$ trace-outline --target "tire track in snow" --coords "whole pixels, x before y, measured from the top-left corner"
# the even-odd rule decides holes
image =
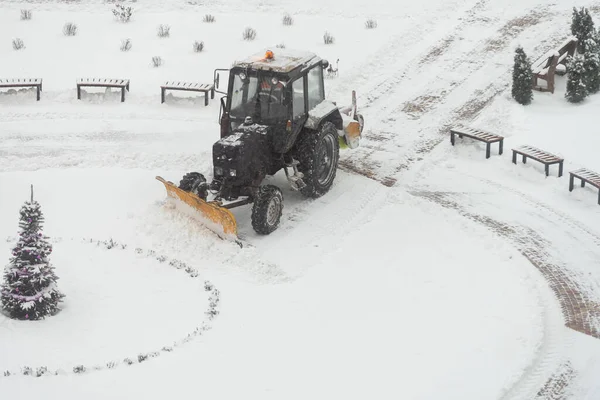
[[[365,182],[351,175],[344,176],[340,174],[331,190],[325,195],[317,199],[307,199],[297,193],[284,194],[287,203],[284,207],[283,222],[279,229],[270,236],[258,236],[252,232],[249,222],[246,226],[240,226],[240,232],[251,245],[261,254],[261,258],[273,262],[295,278],[302,276],[307,270],[321,261],[325,255],[340,250],[340,243],[345,233],[368,222],[373,215],[372,210],[382,207],[389,199],[389,189],[368,181],[365,189]],[[290,254],[302,254],[301,258],[290,257]],[[348,196],[354,192],[357,196]],[[293,195],[293,202],[288,198]]]
[[[512,225],[505,223],[499,223],[490,218],[465,209],[461,204],[468,204],[463,195],[458,193],[414,192],[447,208],[457,209],[460,214],[489,227],[501,236],[508,238],[519,251],[542,273],[560,306],[564,319],[564,326],[600,340],[600,292],[597,286],[590,285],[588,275],[575,264],[564,263],[549,253],[554,247],[552,241],[545,238],[539,232],[545,232],[544,228],[522,225]],[[521,399],[526,398],[547,399],[565,399],[565,387],[569,385],[575,373],[564,374],[564,363],[556,368],[557,352],[562,352],[562,358],[568,357],[569,353],[564,350],[572,344],[563,335],[559,335],[560,341],[552,339],[553,345],[546,345],[540,357],[517,384],[502,399]],[[494,199],[503,192],[513,195],[522,203],[539,213],[530,212],[526,215],[537,215],[543,222],[558,225],[555,230],[573,238],[574,253],[579,245],[581,251],[593,251],[597,256],[593,258],[600,266],[600,236],[588,227],[568,215],[549,206],[520,191],[484,178],[466,174],[466,175],[494,188]],[[561,330],[556,328],[548,330],[548,336],[556,335]],[[547,377],[549,371],[555,370],[554,376]],[[547,379],[542,386],[541,379]]]
[[[370,109],[379,99],[385,99],[387,94],[394,90],[398,83],[403,80],[413,64],[421,58],[422,48],[439,42],[439,36],[444,35],[448,27],[448,21],[453,21],[450,29],[455,29],[461,23],[457,18],[477,7],[477,4],[488,0],[441,1],[440,7],[422,17],[417,23],[410,15],[409,19],[415,23],[409,25],[405,31],[393,37],[378,52],[378,57],[357,66],[347,74],[342,75],[335,86],[329,90],[328,98],[349,98],[351,90],[356,89],[360,110]],[[377,71],[377,75],[365,74],[364,71]],[[440,29],[439,25],[444,25],[444,29]],[[361,101],[364,96],[366,101]]]
[[[563,361],[570,343],[564,334],[564,319],[554,310],[563,304],[557,304],[554,308],[551,304],[559,300],[551,287],[538,287],[544,309],[544,329],[542,343],[534,358],[526,368],[520,378],[502,395],[501,400],[508,400],[533,399],[544,385],[552,385],[552,374]],[[550,267],[555,267],[553,261],[547,253],[543,250],[545,242],[536,232],[526,227],[511,225],[466,209],[462,204],[467,204],[463,194],[443,192],[437,192],[413,190],[411,194],[435,203],[445,208],[456,210],[460,214],[472,221],[486,227],[496,234],[512,243],[523,256],[548,280],[547,273]],[[559,277],[564,279],[564,274]]]
[[[426,99],[436,98],[440,101],[427,104],[425,112],[418,120],[411,123],[409,117],[406,125],[414,127],[415,132],[407,139],[396,129],[400,125],[393,116],[384,121],[379,131],[367,130],[360,147],[344,158],[341,163],[344,168],[376,180],[390,187],[397,181],[397,174],[407,169],[416,162],[421,161],[423,157],[446,138],[449,127],[459,122],[468,123],[473,119],[499,94],[506,90],[509,81],[510,67],[494,62],[494,57],[506,57],[503,51],[511,41],[541,24],[547,23],[556,15],[548,6],[542,10],[534,10],[505,22],[495,24],[495,34],[476,41],[469,50],[453,54],[454,62],[447,62],[443,71],[449,71],[451,77],[452,71],[465,69],[466,73],[458,79],[446,79],[447,84],[440,87],[441,92],[433,92],[426,87],[439,86],[439,76],[428,73],[427,69],[415,67],[417,78],[413,80],[425,82],[425,92],[417,93],[415,98]],[[556,45],[559,40],[567,36],[560,28],[556,28],[530,52],[537,55]],[[461,31],[457,30],[430,49],[428,55],[433,52],[438,58],[447,53],[455,41]],[[407,108],[406,96],[398,96],[398,101],[389,106],[384,106],[378,110],[381,115],[397,115]],[[469,18],[489,24],[485,17],[476,14],[485,8],[484,2],[480,2],[476,10],[472,11]],[[481,74],[489,79],[480,81],[487,85],[482,88],[470,79],[475,74]],[[458,97],[458,106],[452,108],[444,103],[457,104],[449,100],[453,97]],[[421,62],[426,65],[432,62],[425,58]],[[416,105],[408,108],[409,112],[421,106]],[[427,116],[435,110],[435,117]],[[398,164],[398,155],[404,159]],[[472,90],[469,95],[463,94]],[[402,85],[397,91],[403,90]],[[463,96],[466,100],[460,101]]]
[[[125,120],[129,121],[134,120],[165,121],[190,122],[204,122],[209,118],[205,115],[199,115],[195,117],[188,115],[190,114],[157,112],[157,110],[150,110],[146,109],[143,111],[123,113],[122,111],[112,112],[108,116],[105,109],[101,112],[90,112],[67,110],[63,111],[17,112],[13,111],[5,112],[0,111],[0,115],[2,122],[16,122],[23,121],[27,122],[34,121],[44,121],[48,120],[57,121],[94,121],[101,122],[109,120],[121,121]]]
[[[559,367],[557,371],[539,391],[534,400],[566,400],[566,389],[577,375],[570,362],[567,361]]]

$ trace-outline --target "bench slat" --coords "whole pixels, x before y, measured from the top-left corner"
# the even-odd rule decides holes
[[[179,89],[184,90],[188,90],[207,91],[211,90],[214,86],[213,84],[201,83],[197,82],[175,81],[166,81],[161,87],[165,89],[177,90]]]
[[[532,158],[534,158],[546,162],[556,162],[563,161],[563,158],[543,150],[528,145],[525,145],[512,149],[516,152]]]
[[[580,168],[580,169],[573,171],[569,173],[579,178],[582,178],[586,180],[595,186],[599,188],[600,188],[600,174],[585,168]]]
[[[463,126],[459,126],[451,128],[451,132],[453,132],[456,134],[462,135],[483,140],[481,141],[487,142],[498,141],[504,139],[504,137],[490,132],[479,129]]]
[[[123,87],[127,86],[129,83],[129,79],[104,78],[78,78],[76,82],[78,86],[79,85],[93,85],[102,86],[107,85]]]
[[[42,79],[40,78],[3,78],[5,79],[0,79],[0,86],[5,85],[16,85],[20,84],[29,85],[38,85],[42,83]]]

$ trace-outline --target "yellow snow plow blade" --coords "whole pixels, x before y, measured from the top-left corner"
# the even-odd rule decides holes
[[[198,211],[211,222],[206,224],[207,227],[219,235],[223,234],[229,237],[237,238],[237,225],[234,215],[227,209],[221,206],[218,202],[212,201],[204,201],[196,195],[185,191],[179,188],[171,182],[166,180],[159,176],[155,178],[163,183],[167,191],[168,196],[174,199],[178,199]]]

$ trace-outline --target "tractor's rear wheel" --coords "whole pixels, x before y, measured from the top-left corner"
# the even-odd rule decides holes
[[[180,182],[178,187],[183,190],[194,194],[201,198],[201,199],[206,200],[208,193],[208,187],[207,182],[203,174],[196,172],[189,172],[184,175]]]
[[[300,162],[298,168],[304,175],[303,180],[306,185],[300,192],[307,197],[317,198],[328,192],[333,184],[337,170],[339,158],[339,150],[338,133],[332,122],[325,122],[318,132],[303,132],[298,142],[297,151],[297,156]]]
[[[283,205],[283,196],[281,191],[277,186],[271,185],[264,185],[259,188],[257,196],[254,200],[253,205],[251,219],[253,228],[257,233],[266,235],[271,233],[277,229],[282,215]]]

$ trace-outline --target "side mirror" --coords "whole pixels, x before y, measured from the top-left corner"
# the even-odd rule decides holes
[[[328,60],[323,59],[322,62],[322,68],[325,69],[329,66],[329,64]]]
[[[216,92],[223,94],[227,94],[228,76],[229,70],[225,69],[215,69],[214,72],[213,83],[215,91]],[[225,73],[226,73],[224,79],[225,90],[226,91],[220,90],[220,82],[221,80],[219,71]]]

